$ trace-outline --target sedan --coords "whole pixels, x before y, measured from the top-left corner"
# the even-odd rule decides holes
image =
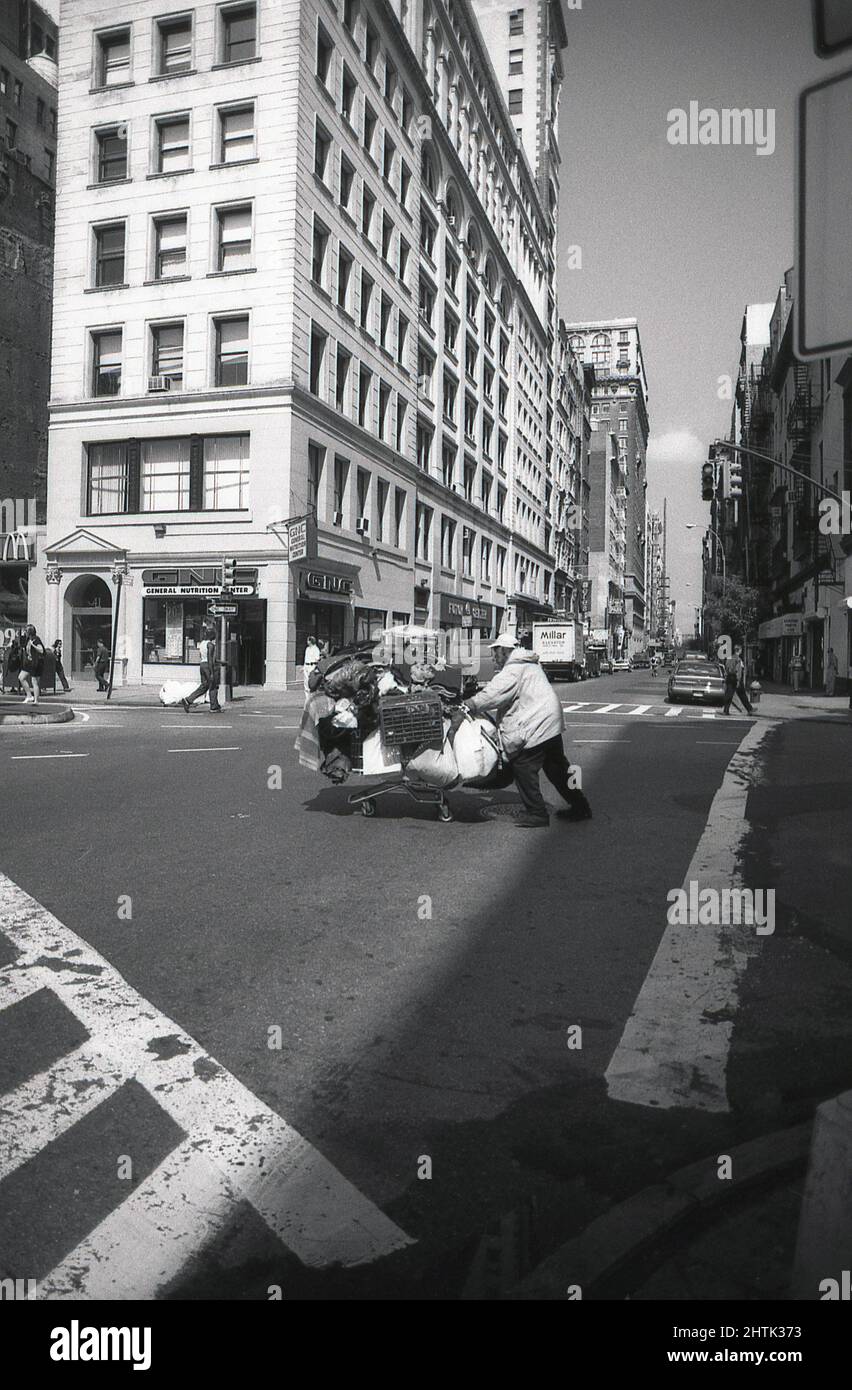
[[[627,659],[612,659],[611,668],[613,673],[621,671],[630,671],[632,668],[631,660]]]
[[[675,703],[695,702],[705,704],[723,704],[725,697],[725,679],[722,667],[713,662],[682,660],[677,662],[668,682],[668,701]]]

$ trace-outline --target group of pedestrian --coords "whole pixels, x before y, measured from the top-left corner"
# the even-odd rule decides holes
[[[45,659],[45,647],[34,625],[28,625],[20,629],[7,628],[3,634],[2,659],[0,666],[0,691],[24,695],[25,704],[39,704],[41,692],[41,680]],[[54,645],[55,658],[57,645],[60,651],[57,666],[66,689],[68,689],[61,663],[61,641]]]

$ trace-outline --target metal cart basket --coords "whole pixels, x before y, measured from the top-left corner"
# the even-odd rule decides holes
[[[444,741],[443,707],[440,696],[433,690],[394,693],[379,698],[379,726],[384,747],[395,751],[403,771],[360,792],[349,794],[349,805],[359,805],[364,816],[375,816],[377,798],[390,792],[404,791],[418,803],[437,806],[439,820],[446,822],[453,820],[453,813],[445,798],[444,790],[426,784],[406,772],[407,764],[428,748],[441,751]],[[352,775],[371,775],[363,773],[362,740],[353,734],[352,745]]]

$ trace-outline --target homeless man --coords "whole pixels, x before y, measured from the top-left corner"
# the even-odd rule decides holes
[[[564,718],[561,703],[534,653],[520,648],[509,634],[502,634],[491,646],[497,671],[491,681],[476,695],[465,702],[470,713],[487,713],[497,719],[504,746],[525,810],[515,820],[519,827],[532,828],[548,826],[549,813],[539,785],[539,771],[543,772],[569,806],[556,814],[571,821],[591,818],[591,808],[582,791],[569,785],[570,772],[562,741]]]

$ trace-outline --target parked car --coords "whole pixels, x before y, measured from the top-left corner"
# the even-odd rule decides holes
[[[631,659],[627,658],[628,659],[614,659],[611,663],[611,669],[613,673],[617,672],[628,671],[632,670],[632,664]]]
[[[632,669],[650,669],[651,660],[647,652],[638,653],[632,657]]]
[[[612,661],[605,657],[602,656],[598,664],[598,668],[599,674],[611,674],[613,669]]]
[[[668,682],[667,698],[669,702],[680,703],[723,704],[725,696],[725,681],[723,669],[718,663],[689,658],[677,662]]]

